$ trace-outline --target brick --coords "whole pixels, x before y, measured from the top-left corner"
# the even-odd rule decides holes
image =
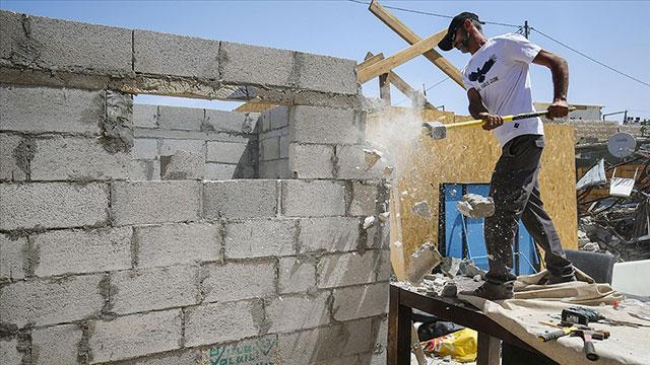
[[[26,238],[9,239],[5,234],[0,234],[0,282],[8,279],[13,280],[23,279],[25,276],[25,271],[27,268],[27,264],[28,242]]]
[[[158,128],[158,123],[157,121],[158,117],[158,105],[138,104],[133,104],[133,121],[134,127],[145,128]]]
[[[204,118],[204,109],[167,106],[158,106],[158,125],[160,129],[179,130],[200,131]]]
[[[160,146],[160,155],[172,155],[180,150],[200,154],[205,154],[205,141],[201,140],[184,140],[162,139]]]
[[[279,137],[271,138],[260,141],[261,147],[263,160],[274,160],[280,158],[280,140]]]
[[[77,355],[79,351],[79,344],[82,339],[82,331],[80,327],[76,325],[63,325],[59,326],[36,329],[32,331],[32,355],[35,360],[34,364],[60,365],[77,364]]]
[[[263,126],[262,130],[265,131],[278,129],[283,128],[289,125],[289,106],[277,106],[261,114],[262,126]]]
[[[142,314],[138,314],[115,318],[111,321],[91,321],[89,325],[90,337],[88,343],[92,357],[90,363],[98,363],[126,359],[158,352],[174,350],[181,348],[182,334],[181,310],[169,310]]]
[[[309,359],[311,364],[330,359],[334,356],[348,356],[372,351],[374,343],[372,322],[370,319],[354,321],[287,334],[278,335],[278,355],[283,365],[305,365],[305,359]]]
[[[159,182],[118,182],[114,183],[111,197],[112,201],[112,210],[115,224],[122,225],[153,223],[172,223],[198,220],[200,205],[200,183],[193,181],[163,181]]]
[[[6,12],[0,12],[0,33],[4,35],[0,44],[0,57],[19,65],[33,66],[60,71],[69,70],[79,72],[80,69],[87,69],[95,72],[132,73],[132,30],[126,29],[33,16],[23,18],[22,14]]]
[[[251,161],[251,157],[246,144],[242,143],[214,142],[207,142],[207,148],[206,161],[225,163],[232,163],[236,164],[240,163],[249,164]]]
[[[110,281],[111,286],[115,288],[115,294],[111,296],[111,311],[120,315],[139,312],[191,305],[197,303],[199,299],[199,294],[197,282],[198,276],[198,266],[170,266],[169,267],[138,269],[129,271],[111,272]]]
[[[153,160],[158,159],[159,153],[158,144],[158,140],[154,139],[138,138],[134,138],[134,148],[133,150],[134,158],[138,159],[149,160]]]
[[[353,251],[357,249],[359,245],[359,220],[355,218],[343,217],[328,217],[326,218],[312,218],[300,220],[299,247],[301,253],[307,252],[320,251],[332,252],[339,251]]]
[[[202,272],[203,280],[201,286],[201,290],[205,295],[202,303],[211,302],[219,302],[266,297],[275,294],[276,289],[276,268],[274,259],[268,259],[264,260],[248,260],[244,262],[229,262],[225,264],[208,264],[203,267]]]
[[[237,174],[238,165],[234,164],[206,163],[205,168],[205,180],[227,180],[235,178]]]
[[[360,117],[358,113],[353,110],[343,109],[338,109],[310,106],[304,106],[300,105],[291,107],[289,129],[292,142],[332,144],[353,144],[359,142],[363,136],[359,129]]]
[[[342,179],[380,179],[384,178],[384,171],[386,164],[381,160],[379,161],[370,168],[368,168],[368,165],[365,161],[365,154],[363,150],[369,147],[362,145],[354,145],[352,146],[337,146],[336,151],[338,168],[337,169],[338,173],[337,178]]]
[[[389,286],[387,282],[376,284],[334,289],[333,294],[334,299],[333,310],[334,319],[338,321],[345,321],[365,317],[381,315],[387,313],[389,293],[388,292]]]
[[[137,267],[155,267],[206,261],[214,261],[219,259],[222,243],[218,225],[208,224],[167,224],[158,226],[135,227],[135,236],[137,244]]]
[[[81,185],[65,183],[31,183],[18,185],[12,184],[0,184],[0,229],[7,230],[19,228],[33,228],[38,226],[48,228],[79,227],[89,225],[104,224],[108,217],[107,211],[108,205],[108,186],[104,184],[92,183]]]
[[[135,30],[133,35],[134,56],[135,60],[134,67],[135,71],[141,73],[195,77],[215,80],[219,79],[218,62],[219,45],[218,41],[139,30]]]
[[[352,188],[353,192],[349,212],[350,215],[359,216],[377,215],[377,206],[378,192],[376,184],[369,184],[358,182],[352,182]]]
[[[129,180],[134,181],[159,181],[161,177],[160,168],[160,162],[156,160],[131,160],[131,166],[129,172]]]
[[[280,136],[280,158],[289,158],[289,140],[290,142],[289,136]]]
[[[60,89],[40,87],[28,87],[9,86],[0,88],[0,130],[6,130],[33,133],[34,132],[62,132],[100,134],[100,123],[106,114],[105,99],[105,91],[90,91],[75,89]]]
[[[258,113],[245,113],[230,111],[226,111],[210,109],[205,109],[205,119],[201,129],[207,132],[218,132],[222,131],[226,132],[243,133],[250,134],[255,132],[260,114]]]
[[[119,270],[131,268],[131,247],[132,229],[128,228],[111,228],[92,230],[73,230],[51,231],[38,235],[32,236],[34,248],[38,254],[38,263],[35,269],[35,275],[42,277],[66,274],[75,274]]]
[[[177,151],[174,155],[168,156],[161,156],[161,180],[203,180],[205,173],[205,159],[204,155],[183,151]]]
[[[278,289],[280,294],[294,293],[301,292],[305,292],[315,287],[316,281],[315,263],[313,259],[296,257],[284,257],[279,259],[279,282]]]
[[[28,139],[25,139],[20,136],[1,133],[0,136],[0,181],[22,181],[26,180],[29,172],[29,156],[30,144]]]
[[[259,168],[259,174],[260,178],[265,179],[288,179],[292,178],[291,172],[289,169],[289,159],[279,159],[281,160],[265,161],[260,161]]]
[[[321,257],[317,267],[317,275],[319,279],[318,288],[329,288],[371,283],[375,281],[377,271],[381,269],[383,257],[381,251],[368,251],[362,255],[356,253],[334,254]]]
[[[15,337],[14,339],[4,339],[0,340],[0,358],[3,360],[2,365],[22,365],[23,354],[18,351],[18,341]]]
[[[321,292],[317,296],[313,297],[305,295],[299,296],[284,296],[276,299],[265,306],[266,316],[266,320],[270,322],[269,333],[286,332],[311,328],[327,324],[330,322],[330,314],[328,308],[329,292]]]
[[[290,51],[228,42],[221,42],[221,46],[219,56],[221,78],[224,83],[231,83],[276,86],[290,86],[292,83],[291,79],[294,65],[294,52]]]
[[[304,145],[291,143],[289,147],[289,160],[290,168],[295,178],[306,179],[330,179],[334,178],[334,146],[324,145]]]
[[[201,351],[197,349],[189,349],[185,350],[181,350],[172,352],[167,352],[160,354],[149,354],[145,357],[129,360],[111,363],[111,365],[194,365],[201,364]]]
[[[37,326],[70,322],[80,320],[100,312],[104,304],[104,299],[100,293],[99,283],[106,275],[85,275],[68,277],[59,279],[24,281],[10,284],[0,288],[0,316],[3,322],[16,324],[19,328],[32,321]]]
[[[277,208],[277,185],[275,180],[234,180],[228,181],[208,182],[204,183],[204,199],[203,206],[204,217],[209,219],[224,218],[237,219],[241,218],[272,217],[276,216]]]
[[[123,180],[127,178],[130,165],[131,155],[123,152],[109,153],[96,138],[83,138],[55,136],[51,138],[35,140],[35,152],[34,157],[30,164],[32,180]]]
[[[292,220],[249,220],[242,222],[234,222],[226,224],[225,254],[227,258],[245,258],[275,256],[285,256],[295,254],[294,244],[296,232],[296,222]]]
[[[305,217],[316,216],[340,216],[345,214],[345,188],[341,183],[330,181],[316,181],[292,180],[290,181],[282,181],[282,214],[288,216],[301,216]]]
[[[356,94],[360,91],[356,73],[357,62],[353,60],[348,60],[326,56],[316,55],[299,52],[296,55],[296,61],[300,66],[300,71],[298,79],[298,84],[301,88],[326,92],[346,94]]]
[[[258,304],[248,301],[241,301],[237,302],[215,303],[203,305],[185,310],[185,346],[189,347],[203,345],[239,340],[243,338],[250,337],[258,335],[258,329],[255,321],[261,321],[261,318],[254,316],[253,312],[259,312],[257,316],[261,315],[261,308],[256,308]]]

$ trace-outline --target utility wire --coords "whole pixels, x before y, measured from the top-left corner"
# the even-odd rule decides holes
[[[386,5],[382,5],[384,8],[406,12],[418,14],[438,17],[450,19],[453,19],[453,16],[423,11],[419,10],[393,6]],[[485,21],[481,21],[488,24],[503,26],[508,27],[519,28],[522,26],[512,24],[497,22]],[[350,2],[367,5],[371,4],[368,2],[357,0],[347,0]]]
[[[531,31],[532,30],[536,32],[550,40],[578,54],[586,58],[591,61],[611,70],[617,73],[635,81],[646,86],[650,87],[650,84],[632,76],[616,69],[601,62],[559,41],[542,32],[536,28],[531,27]]]

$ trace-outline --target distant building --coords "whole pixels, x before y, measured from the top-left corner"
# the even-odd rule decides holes
[[[590,105],[570,104],[571,107],[575,107],[577,109],[569,113],[569,119],[574,120],[590,120],[597,121],[602,119],[602,110],[603,106],[597,105]],[[542,110],[547,109],[550,103],[542,102],[533,102],[534,106],[536,110]]]

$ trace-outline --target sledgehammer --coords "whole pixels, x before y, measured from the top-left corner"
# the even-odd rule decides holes
[[[429,122],[423,123],[423,127],[426,128],[426,135],[436,140],[440,140],[446,138],[447,132],[448,130],[468,127],[479,126],[485,124],[487,120],[475,120],[451,124],[444,124],[437,122]],[[503,117],[504,122],[507,122],[541,116],[547,114],[547,110],[535,112],[518,114],[519,115],[509,115]],[[570,108],[569,111],[575,110],[575,108]]]

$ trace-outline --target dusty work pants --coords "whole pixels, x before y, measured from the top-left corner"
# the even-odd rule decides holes
[[[544,145],[544,137],[539,135],[523,135],[512,139],[503,147],[502,154],[496,165],[491,181],[490,194],[495,203],[495,215],[485,219],[484,230],[490,268],[485,279],[498,284],[517,279],[511,272],[513,265],[513,247],[521,219],[534,240],[544,250],[546,267],[554,277],[570,277],[575,273],[572,264],[567,260],[557,232],[549,216],[545,210],[539,192],[538,176],[541,155]]]

